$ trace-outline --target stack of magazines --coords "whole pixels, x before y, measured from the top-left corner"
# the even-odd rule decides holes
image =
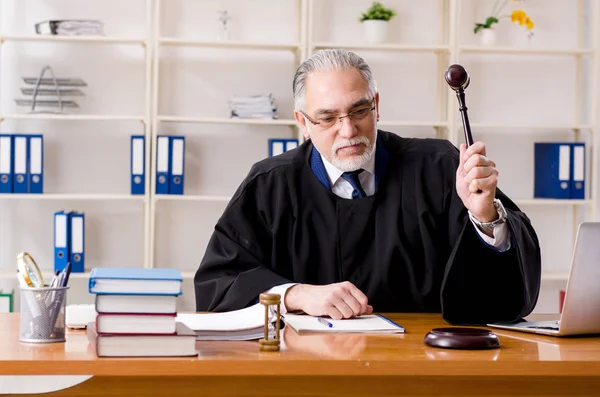
[[[247,118],[270,119],[277,119],[277,107],[275,99],[272,94],[259,94],[261,95],[239,96],[235,96],[230,100],[231,116],[233,118]]]

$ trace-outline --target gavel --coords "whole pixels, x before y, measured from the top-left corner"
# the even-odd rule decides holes
[[[470,82],[470,78],[464,67],[458,64],[454,64],[449,66],[445,74],[445,79],[448,84],[456,93],[459,104],[459,110],[462,116],[462,121],[465,138],[467,146],[471,146],[473,142],[470,125],[467,113],[467,107],[465,101],[465,95],[464,91],[468,86]]]
[[[445,79],[448,84],[456,93],[459,104],[459,111],[461,112],[463,128],[466,143],[468,147],[474,144],[467,112],[467,107],[465,101],[465,93],[464,91],[468,86],[470,82],[470,78],[464,67],[458,64],[454,64],[449,66],[445,74]],[[478,189],[477,193],[482,193],[482,191]]]

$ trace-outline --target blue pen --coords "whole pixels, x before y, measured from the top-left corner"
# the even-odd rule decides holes
[[[325,325],[330,328],[334,327],[333,326],[333,324],[325,319],[320,317],[319,316],[318,321],[321,323]]]

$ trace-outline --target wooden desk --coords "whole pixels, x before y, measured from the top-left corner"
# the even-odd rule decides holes
[[[1,314],[0,319],[0,375],[94,375],[90,379],[76,386],[51,394],[58,396],[188,396],[285,396],[300,395],[309,396],[328,395],[363,396],[380,395],[423,396],[427,395],[460,396],[549,395],[600,396],[600,337],[562,339],[507,331],[496,331],[501,341],[502,348],[488,351],[459,351],[430,348],[423,344],[423,337],[430,329],[447,325],[439,315],[389,315],[393,319],[407,328],[407,334],[398,336],[330,335],[300,336],[290,329],[285,329],[283,350],[275,353],[260,353],[257,342],[196,342],[199,356],[195,358],[150,358],[128,359],[97,358],[89,346],[84,331],[69,331],[66,343],[44,344],[27,344],[18,342],[18,314]]]

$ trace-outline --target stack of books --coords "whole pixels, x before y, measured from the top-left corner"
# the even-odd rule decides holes
[[[276,101],[272,94],[265,94],[263,95],[239,96],[235,96],[230,100],[231,116],[233,118],[273,119],[277,119],[277,108]]]
[[[96,320],[87,326],[88,340],[98,357],[183,356],[196,356],[195,344],[196,334],[183,323],[177,321],[176,299],[181,293],[182,276],[177,269],[143,268],[93,268],[90,274],[89,283],[89,292],[95,295]]]

